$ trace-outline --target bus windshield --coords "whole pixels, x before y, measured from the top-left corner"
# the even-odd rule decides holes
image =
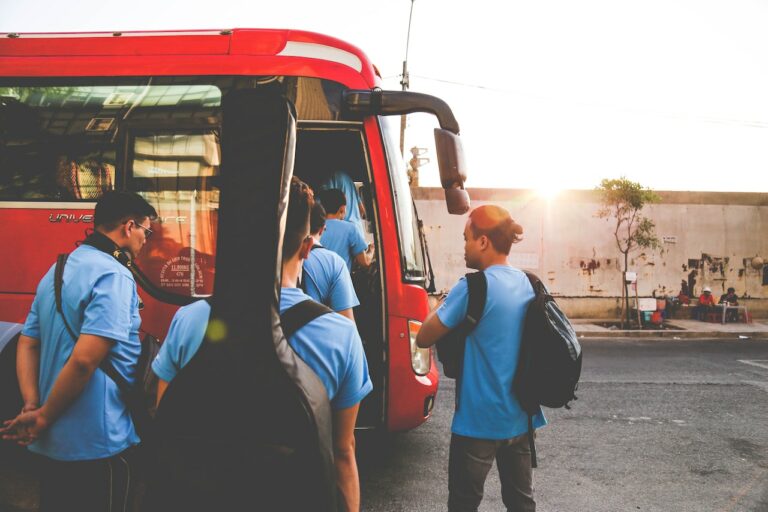
[[[399,239],[402,257],[404,279],[409,281],[425,282],[426,278],[426,272],[422,248],[418,235],[418,217],[409,186],[405,163],[399,151],[399,117],[383,117],[379,117],[393,190],[398,228]]]

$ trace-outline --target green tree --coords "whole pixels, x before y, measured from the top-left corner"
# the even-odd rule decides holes
[[[626,277],[630,252],[638,248],[657,250],[661,250],[661,244],[655,232],[655,224],[648,218],[643,216],[641,212],[645,205],[659,201],[660,197],[650,189],[628,179],[623,177],[617,179],[603,179],[596,189],[600,195],[601,206],[597,213],[598,217],[614,221],[614,235],[617,247],[623,256],[622,284],[624,301],[622,307],[629,324],[629,301]]]

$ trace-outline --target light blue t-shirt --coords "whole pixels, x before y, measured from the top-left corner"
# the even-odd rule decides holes
[[[303,264],[303,282],[305,293],[315,300],[327,306],[337,312],[352,308],[360,304],[355,292],[349,271],[344,261],[337,253],[316,244]]]
[[[485,270],[488,286],[487,298],[483,314],[477,326],[467,337],[463,369],[460,384],[459,407],[453,417],[452,432],[459,435],[483,439],[508,439],[526,433],[528,428],[527,416],[512,393],[512,384],[517,365],[521,337],[528,306],[535,296],[532,286],[523,272],[508,265],[494,265]],[[465,318],[468,304],[468,291],[466,278],[462,278],[452,289],[436,313],[446,327],[453,329]],[[538,428],[547,424],[543,414],[540,410],[534,417],[534,427]]]
[[[167,334],[155,359],[152,363],[152,369],[157,376],[168,383],[176,376],[183,366],[187,364],[197,352],[205,336],[211,309],[210,304],[205,300],[199,300],[177,310],[173,318]]]
[[[287,340],[295,352],[317,375],[325,387],[333,410],[348,408],[360,402],[373,389],[361,340],[352,321],[338,314],[326,314],[310,322],[297,331]],[[158,377],[168,382],[172,380],[183,366],[187,364],[199,348],[203,340],[211,308],[207,301],[199,301],[181,308],[177,311],[165,340],[152,366]],[[295,304],[311,298],[297,288],[281,288],[280,309],[281,314]]]
[[[131,273],[111,256],[90,246],[82,245],[70,254],[63,273],[62,308],[69,325],[75,333],[97,335],[115,341],[107,357],[121,375],[132,383],[141,347],[138,333],[141,321],[138,308],[139,302],[135,282]],[[114,381],[97,368],[80,395],[36,442],[29,446],[30,450],[56,460],[68,461],[98,459],[110,457],[139,442],[127,408]],[[40,340],[39,388],[41,404],[46,401],[60,372],[72,353],[75,343],[56,309],[54,287],[54,265],[41,280],[23,331],[24,335]]]
[[[339,189],[344,193],[347,205],[345,219],[360,227],[362,233],[364,231],[363,220],[360,214],[360,206],[361,201],[356,187],[354,182],[349,175],[342,171],[336,171],[330,178],[320,186],[320,190],[327,189]]]
[[[356,256],[366,250],[368,246],[363,236],[355,224],[345,220],[331,219],[326,220],[326,227],[321,238],[321,242],[324,247],[337,253],[344,261],[347,266],[348,270],[351,270],[353,261]]]

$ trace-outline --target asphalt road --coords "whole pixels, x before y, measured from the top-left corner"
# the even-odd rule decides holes
[[[578,400],[571,410],[546,410],[550,425],[540,431],[537,441],[540,468],[534,471],[538,511],[614,512],[619,511],[712,511],[717,512],[768,511],[768,341],[711,340],[638,341],[640,340],[584,340],[584,365]],[[415,430],[388,439],[360,436],[359,447],[363,510],[370,512],[421,511],[444,511],[447,498],[447,456],[454,390],[453,381],[443,379],[432,419]],[[503,510],[498,477],[493,468],[486,484],[486,496],[479,510],[487,512]]]

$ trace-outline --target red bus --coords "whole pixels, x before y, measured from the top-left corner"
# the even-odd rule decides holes
[[[230,91],[271,83],[278,85],[296,109],[296,138],[293,173],[310,184],[319,184],[334,171],[345,171],[359,187],[367,212],[366,237],[375,244],[378,255],[372,269],[352,275],[362,304],[355,311],[375,390],[362,405],[357,427],[397,431],[413,428],[429,418],[439,379],[431,351],[415,347],[415,335],[428,310],[425,249],[399,148],[399,118],[391,117],[417,111],[434,113],[441,127],[435,131],[442,180],[450,212],[465,213],[469,199],[462,185],[466,177],[456,121],[446,104],[434,97],[409,92],[381,91],[379,73],[360,50],[334,38],[301,31],[237,29],[233,30],[62,34],[0,34],[0,229],[6,244],[0,253],[0,344],[17,333],[27,314],[38,282],[60,252],[69,252],[92,228],[92,208],[102,192],[115,188],[137,191],[152,203],[161,215],[151,226],[155,233],[137,262],[151,282],[138,290],[146,306],[142,312],[142,330],[163,340],[177,305],[164,300],[163,291],[187,302],[211,295],[216,272],[216,248],[222,139],[234,134],[221,132],[221,102]]]

